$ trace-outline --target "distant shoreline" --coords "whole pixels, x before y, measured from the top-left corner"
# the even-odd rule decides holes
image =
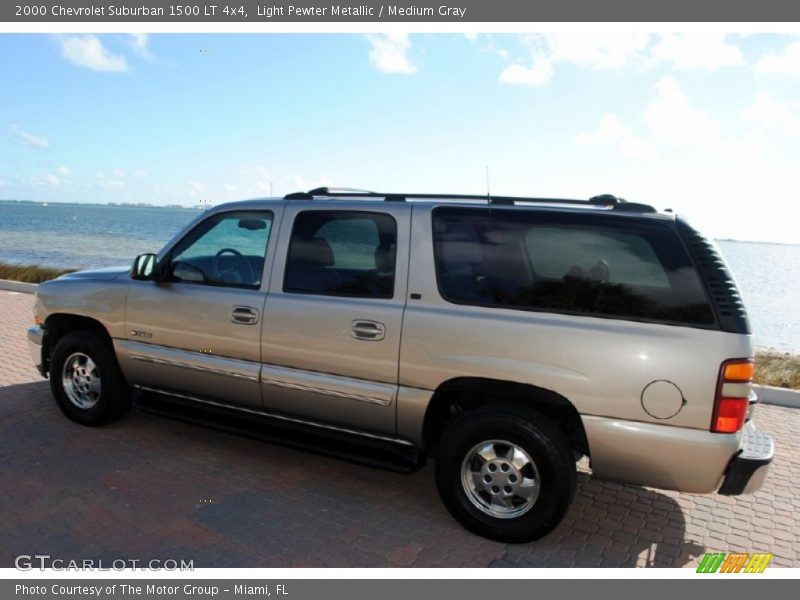
[[[714,241],[719,242],[726,242],[746,244],[776,245],[779,246],[792,246],[792,247],[800,245],[800,244],[794,244],[786,242],[770,242],[764,241],[744,240],[740,240],[729,238],[714,238]]]
[[[174,209],[178,209],[196,211],[200,212],[205,209],[194,206],[186,206],[177,204],[159,205],[144,202],[138,203],[108,203],[86,202],[47,202],[27,200],[5,199],[0,199],[0,204],[36,205],[43,206],[55,205],[62,206],[96,206],[120,208]]]

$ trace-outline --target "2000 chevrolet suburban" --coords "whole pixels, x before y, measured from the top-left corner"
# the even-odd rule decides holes
[[[66,417],[86,425],[100,425],[122,416],[135,389],[250,418],[363,441],[366,456],[379,444],[435,457],[437,489],[451,514],[468,529],[494,539],[517,542],[536,539],[550,532],[564,516],[576,488],[576,459],[587,454],[595,477],[688,492],[742,494],[759,489],[773,455],[773,441],[753,426],[753,345],[749,324],[732,277],[714,247],[682,218],[605,194],[586,201],[499,197],[383,194],[322,188],[281,198],[224,204],[202,214],[156,254],[139,255],[132,268],[79,272],[39,285],[34,326],[28,332],[34,359]]]

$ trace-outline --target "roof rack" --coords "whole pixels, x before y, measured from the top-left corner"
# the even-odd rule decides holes
[[[482,200],[491,205],[503,205],[512,206],[518,203],[532,203],[600,206],[609,207],[613,210],[643,213],[656,213],[655,209],[651,206],[644,204],[630,202],[610,194],[605,194],[594,196],[587,200],[552,198],[451,194],[393,193],[381,193],[370,191],[345,188],[337,188],[319,187],[306,192],[298,192],[287,194],[284,198],[288,200],[311,200],[318,197],[333,198],[363,198],[378,199],[389,202],[403,202],[409,199],[447,200]]]

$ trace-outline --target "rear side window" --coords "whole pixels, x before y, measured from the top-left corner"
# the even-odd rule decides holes
[[[372,298],[393,298],[397,235],[395,221],[389,214],[354,211],[306,211],[298,214],[295,220],[289,249],[284,286],[285,292]]]
[[[475,208],[441,207],[434,210],[434,246],[439,289],[444,299],[455,303],[664,322],[696,326],[714,325],[713,313],[701,282],[678,236],[667,223],[613,215]]]
[[[604,268],[610,263],[615,265],[614,271],[608,270],[606,283],[669,287],[669,279],[653,248],[646,239],[638,235],[616,231],[590,230],[548,226],[532,226],[525,235],[525,242],[528,257],[536,261],[536,273],[545,278],[557,279],[570,272],[575,276],[584,276],[592,273],[592,269]],[[605,264],[598,267],[598,261]]]

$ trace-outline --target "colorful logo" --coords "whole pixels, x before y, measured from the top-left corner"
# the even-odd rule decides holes
[[[721,553],[706,553],[697,569],[696,573],[763,573],[769,563],[774,555],[770,553]]]

